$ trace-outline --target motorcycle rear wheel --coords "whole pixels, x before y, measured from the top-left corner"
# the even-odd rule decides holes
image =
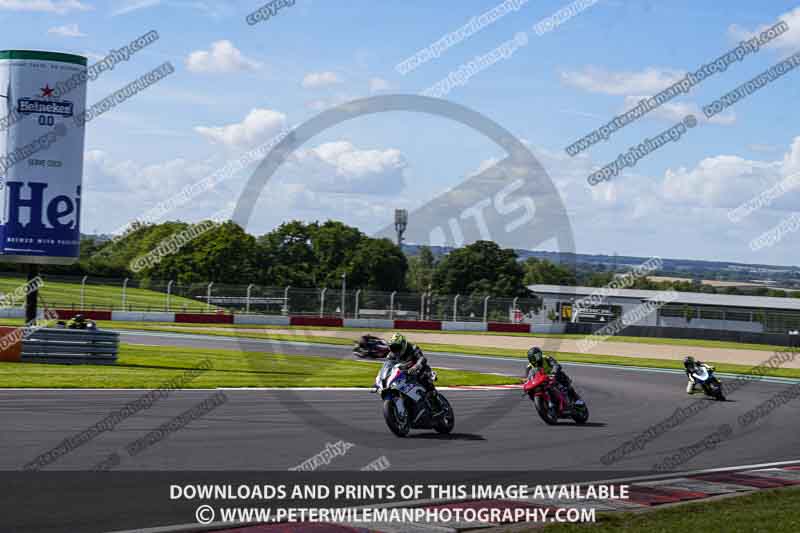
[[[394,400],[391,398],[386,398],[383,403],[383,411],[385,420],[390,430],[398,437],[405,437],[409,434],[411,427],[410,418],[407,414],[405,420],[401,420],[397,412]]]

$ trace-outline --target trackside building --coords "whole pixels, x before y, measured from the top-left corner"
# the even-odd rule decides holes
[[[774,333],[787,334],[800,329],[800,298],[790,298],[698,293],[689,292],[625,289],[609,289],[594,287],[547,285],[530,285],[529,289],[542,300],[543,315],[555,316],[561,323],[608,323],[622,316],[635,317],[634,321],[625,321],[631,325],[667,328],[684,328],[759,333]]]

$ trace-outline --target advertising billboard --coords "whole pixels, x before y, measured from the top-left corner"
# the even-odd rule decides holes
[[[72,119],[86,107],[86,58],[78,55],[40,51],[9,50],[0,52],[0,165],[0,197],[2,201],[2,213],[0,221],[0,262],[18,262],[44,264],[69,264],[77,261],[79,254],[81,199],[85,128]]]

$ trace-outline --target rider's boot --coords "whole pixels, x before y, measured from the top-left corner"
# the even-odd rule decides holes
[[[439,399],[438,392],[434,389],[430,389],[427,394],[427,398],[432,411],[432,416],[437,416],[441,414],[443,409]]]
[[[690,380],[689,380],[687,384],[686,390],[687,394],[694,394],[695,392],[695,385],[694,381]]]

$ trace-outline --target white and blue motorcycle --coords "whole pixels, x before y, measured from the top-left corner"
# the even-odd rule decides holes
[[[440,410],[435,416],[427,396],[425,387],[409,374],[404,364],[387,359],[380,370],[376,378],[373,392],[380,394],[383,404],[383,414],[388,427],[397,437],[404,437],[408,435],[411,429],[433,429],[439,433],[447,434],[453,430],[455,420],[452,408],[448,401],[441,393],[437,393]],[[435,381],[437,375],[433,371],[431,379]]]

